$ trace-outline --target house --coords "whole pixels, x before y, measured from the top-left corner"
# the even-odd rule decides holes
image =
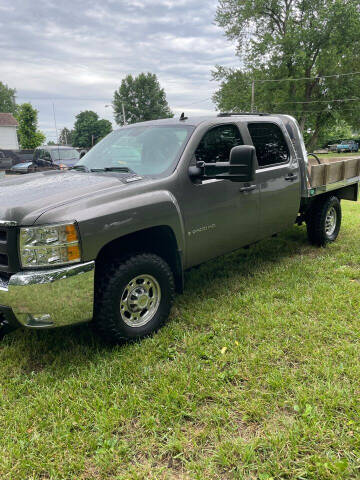
[[[17,135],[17,130],[18,124],[16,120],[11,113],[0,113],[0,149],[13,150],[18,150],[19,148],[18,140]]]

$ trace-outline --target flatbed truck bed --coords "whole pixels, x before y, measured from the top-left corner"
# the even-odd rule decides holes
[[[360,183],[360,156],[355,157],[331,158],[320,158],[313,154],[310,155],[308,169],[308,197],[311,197]]]

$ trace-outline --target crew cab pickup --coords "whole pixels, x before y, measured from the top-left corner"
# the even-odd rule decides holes
[[[308,157],[298,125],[294,118],[284,115],[224,113],[214,117],[166,119],[125,126],[107,136],[91,150],[70,170],[37,173],[2,181],[0,189],[0,300],[1,330],[5,333],[18,326],[37,329],[63,326],[92,320],[98,331],[110,340],[118,342],[147,335],[159,328],[169,315],[175,293],[183,290],[185,270],[215,257],[252,244],[298,224],[306,223],[310,241],[319,247],[335,241],[341,226],[341,199],[357,201],[360,176],[360,158],[322,162],[316,156]]]

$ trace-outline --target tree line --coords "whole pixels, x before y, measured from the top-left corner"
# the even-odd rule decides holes
[[[171,117],[173,116],[167,101],[165,91],[161,87],[156,75],[149,73],[142,73],[135,77],[128,75],[123,79],[119,88],[115,91],[112,104],[115,122],[120,126],[148,120]],[[18,132],[19,142],[22,149],[32,149],[43,144],[46,137],[38,128],[38,112],[30,103],[16,104],[15,100],[16,90],[0,82],[0,112],[12,113],[19,123]],[[86,110],[76,115],[73,129],[63,128],[60,132],[57,142],[49,141],[48,145],[70,145],[81,148],[90,148],[112,131],[112,125],[110,121],[100,118],[96,111]]]
[[[331,139],[359,131],[360,113],[360,74],[360,12],[358,0],[255,0],[219,0],[215,21],[224,31],[227,39],[237,45],[239,68],[226,68],[218,64],[212,73],[219,86],[212,99],[219,111],[260,111],[289,114],[297,118],[309,151]],[[121,126],[143,121],[173,116],[164,91],[154,73],[141,73],[137,76],[127,75],[114,93],[112,104],[115,123]],[[100,118],[95,111],[83,111],[76,116],[73,129],[63,129],[58,140],[62,143],[89,148],[112,130],[111,122]],[[19,139],[23,147],[37,144],[45,138],[37,128],[37,111],[29,104],[15,105],[15,91],[0,82],[0,110],[14,113],[19,122]]]
[[[213,99],[219,110],[250,110],[253,85],[256,110],[260,111],[286,113],[296,117],[303,133],[309,150],[323,143],[338,130],[349,131],[359,131],[360,109],[360,75],[352,73],[360,71],[360,12],[358,0],[219,0],[215,22],[225,31],[228,40],[236,44],[240,67],[233,69],[217,66],[212,76],[221,84]]]
[[[165,90],[161,87],[156,75],[151,73],[141,73],[137,76],[127,75],[122,81],[120,86],[114,93],[112,105],[114,115],[114,119],[117,125],[122,126],[139,122],[163,118],[174,117],[166,98]],[[112,131],[112,124],[108,120],[100,119],[98,115],[92,111],[85,111],[78,114],[73,129],[64,128],[60,133],[59,139],[59,143],[64,145],[71,144],[78,147],[89,148],[100,140]]]

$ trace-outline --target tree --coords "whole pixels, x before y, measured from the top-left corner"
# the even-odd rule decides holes
[[[62,145],[72,145],[73,141],[73,130],[69,130],[68,128],[64,127],[61,131],[59,137],[59,144]]]
[[[0,112],[6,113],[10,113],[15,114],[16,112],[16,107],[15,98],[16,90],[10,88],[6,85],[1,82],[0,83]]]
[[[22,103],[17,109],[16,117],[19,125],[18,128],[18,132],[19,142],[22,149],[34,149],[44,143],[46,137],[41,131],[37,130],[38,122],[38,111],[29,103]]]
[[[322,136],[319,139],[319,144],[325,147],[332,143],[338,143],[342,140],[355,138],[354,132],[350,125],[346,121],[339,117],[335,121],[334,123],[322,132]]]
[[[107,135],[112,132],[112,125],[110,121],[105,119],[100,119],[97,124],[97,136],[98,140],[99,140],[103,138]]]
[[[130,124],[138,122],[163,118],[169,118],[174,117],[167,102],[165,91],[161,87],[156,74],[146,73],[142,73],[135,77],[128,75],[122,80],[121,85],[118,90],[114,92],[113,104],[114,110],[114,116],[115,120],[118,125]],[[123,118],[123,107],[124,105],[126,119]]]
[[[215,20],[219,26],[223,27],[229,40],[237,42],[237,53],[243,65],[239,70],[231,70],[218,67],[213,77],[221,82],[220,89],[213,98],[218,108],[250,110],[251,82],[255,79],[256,107],[261,110],[288,113],[297,117],[310,150],[318,143],[323,131],[333,124],[339,113],[351,125],[358,123],[360,118],[360,102],[345,100],[358,98],[360,83],[360,75],[335,76],[360,70],[360,13],[358,0],[220,0]],[[304,79],[299,81],[285,81],[300,78]]]
[[[82,148],[91,148],[96,143],[112,131],[112,126],[110,121],[104,119],[100,120],[98,114],[92,111],[85,111],[77,114],[72,137],[72,141],[74,146]]]

